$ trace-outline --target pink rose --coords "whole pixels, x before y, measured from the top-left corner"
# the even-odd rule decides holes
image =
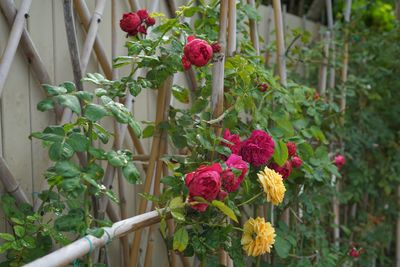
[[[139,16],[135,13],[134,13],[130,12],[132,13],[127,13],[123,14],[123,18],[120,21],[120,27],[123,31],[128,33],[128,35],[133,35],[137,34],[137,29],[140,25],[141,24],[141,20]]]
[[[268,167],[274,170],[281,175],[283,179],[287,179],[290,175],[292,171],[292,163],[290,161],[286,161],[284,165],[282,166],[280,166],[275,163],[271,163]]]
[[[349,252],[349,256],[353,257],[354,258],[358,258],[360,256],[360,252],[354,247],[352,247]]]
[[[296,168],[300,167],[302,164],[303,163],[301,158],[297,156],[294,156],[291,161],[292,166]]]
[[[222,169],[219,163],[215,163],[210,166],[200,166],[197,170],[186,175],[185,179],[185,183],[189,190],[189,201],[196,201],[194,197],[201,197],[208,201],[211,201],[217,198],[217,197],[220,192],[221,184],[221,177]],[[192,207],[200,212],[204,212],[207,208],[208,204],[204,203],[200,203],[192,206]]]
[[[286,144],[288,151],[288,156],[291,157],[296,155],[296,147],[295,143],[291,142],[287,142]]]
[[[239,135],[235,134],[231,134],[229,129],[225,129],[223,136],[223,138],[231,143],[233,144],[231,144],[223,143],[223,145],[227,147],[231,150],[232,154],[239,154],[240,152],[241,147],[241,143]]]
[[[336,156],[334,160],[334,162],[338,169],[341,169],[342,167],[345,163],[345,158],[344,156],[339,154],[339,155]]]
[[[249,138],[242,142],[241,147],[240,153],[243,159],[244,160],[249,163],[256,167],[259,167],[267,163],[271,158],[274,152],[274,148],[275,144],[271,136],[265,132],[261,130],[254,130]]]
[[[184,54],[189,61],[194,65],[200,67],[205,65],[209,62],[213,55],[213,51],[211,46],[207,41],[190,36],[188,39],[188,43],[184,46]]]
[[[238,190],[239,187],[244,178],[247,173],[248,169],[248,165],[244,160],[243,162],[242,157],[235,154],[233,154],[227,159],[226,164],[228,168],[221,175],[222,182],[222,186],[228,193]],[[240,174],[236,173],[233,173],[235,172],[235,170],[241,173]]]

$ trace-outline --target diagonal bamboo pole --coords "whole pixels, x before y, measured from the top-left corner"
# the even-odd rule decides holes
[[[25,21],[26,16],[29,11],[32,0],[23,0],[15,18],[9,37],[8,41],[3,54],[0,60],[0,99],[2,94],[8,73],[10,69],[11,65],[21,39],[22,33],[24,29]]]
[[[107,0],[99,0],[96,2],[96,6],[91,19],[89,27],[87,31],[87,34],[86,39],[83,46],[83,49],[81,57],[81,67],[82,73],[86,73],[87,68],[94,43],[96,38],[99,25],[102,19],[102,15],[105,7],[106,1]],[[85,0],[77,0],[81,2]]]
[[[0,174],[1,180],[5,189],[7,193],[12,195],[16,200],[18,204],[25,203],[30,203],[26,195],[12,174],[9,168],[6,163],[5,159],[1,156],[0,157]]]
[[[156,163],[158,157],[160,141],[160,131],[157,129],[154,135],[150,154],[150,158],[143,191],[147,193],[150,192],[152,180]],[[165,101],[166,96],[171,94],[171,89],[173,80],[170,76],[163,84],[161,88],[159,89],[157,97],[157,109],[155,123],[157,127],[161,121],[162,123]],[[138,259],[139,247],[141,239],[141,230],[138,230],[135,234],[131,247],[129,267],[135,267],[137,263]],[[147,204],[147,200],[143,198],[140,199],[139,209],[138,213],[141,214],[145,212]]]
[[[260,47],[258,34],[257,23],[255,20],[251,19],[249,19],[250,35],[251,40],[254,48],[258,56],[259,54],[260,56]],[[254,0],[248,0],[248,3],[251,7],[256,8]]]
[[[102,43],[101,42],[100,38],[96,35],[94,42],[93,48],[97,58],[104,73],[106,78],[109,79],[113,78],[112,77],[112,68],[107,58],[105,50]],[[83,1],[78,0],[74,0],[74,7],[81,22],[85,30],[88,31],[90,23],[91,18],[90,16],[90,12],[85,2]]]

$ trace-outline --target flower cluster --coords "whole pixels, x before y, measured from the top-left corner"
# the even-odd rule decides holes
[[[244,162],[240,156],[233,154],[226,160],[225,165],[227,166],[224,171],[220,163],[215,163],[210,166],[201,166],[193,172],[187,174],[185,178],[185,183],[189,191],[189,202],[192,202],[192,208],[200,212],[204,212],[208,208],[208,203],[204,202],[203,200],[210,202],[216,199],[223,200],[228,194],[237,190],[246,175],[248,170],[248,166],[246,162]]]
[[[301,167],[303,162],[302,162],[301,158],[297,155],[297,151],[296,144],[292,142],[287,142],[286,144],[288,152],[288,157],[289,159],[282,165],[284,166],[279,166],[278,164],[274,163],[269,164],[269,167],[277,172],[282,175],[283,179],[287,179],[290,175],[292,171],[292,167],[297,168]]]
[[[186,44],[184,47],[184,54],[181,61],[183,66],[184,70],[190,69],[191,65],[196,65],[194,66],[201,67],[207,65],[212,58],[214,53],[220,53],[221,49],[220,45],[216,43],[210,44],[206,41],[202,39],[198,38],[194,36],[189,36]]]
[[[149,16],[147,10],[143,9],[136,12],[124,13],[122,18],[120,21],[120,28],[130,36],[136,36],[138,33],[147,34],[147,29],[149,26],[153,26],[155,23],[155,19]]]

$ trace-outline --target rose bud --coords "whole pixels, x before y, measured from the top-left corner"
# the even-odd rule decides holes
[[[290,175],[292,171],[292,163],[290,161],[286,161],[284,165],[282,166],[280,166],[275,163],[273,163],[269,164],[269,168],[273,169],[274,170],[280,174],[281,174],[283,179],[287,179]]]
[[[215,43],[211,44],[212,49],[214,53],[219,53],[221,51],[221,47],[219,43]]]
[[[339,154],[339,155],[336,156],[334,160],[334,164],[336,165],[338,169],[341,169],[342,167],[345,163],[345,158],[344,156]]]
[[[189,61],[185,55],[183,55],[181,61],[182,65],[184,69],[185,70],[189,70],[191,66],[191,62]]]
[[[128,35],[134,35],[137,33],[137,29],[141,23],[140,17],[135,13],[125,13],[120,21],[120,27],[123,31],[128,33]]]
[[[288,156],[291,157],[296,155],[296,151],[297,151],[295,143],[291,142],[287,142],[286,144],[288,151]]]
[[[149,26],[153,26],[156,22],[157,21],[153,18],[151,17],[147,17],[149,18],[145,19],[145,23]]]
[[[143,34],[147,34],[147,30],[145,26],[144,25],[140,25],[137,30],[138,30],[138,32]]]
[[[259,91],[264,92],[266,92],[268,90],[269,86],[269,84],[267,83],[261,83],[263,84],[259,84],[258,87]]]
[[[148,18],[149,16],[147,10],[143,9],[137,11],[137,15],[139,16],[141,20],[144,20]]]
[[[300,157],[296,156],[294,156],[291,161],[292,166],[296,168],[300,167],[302,164],[303,163]]]

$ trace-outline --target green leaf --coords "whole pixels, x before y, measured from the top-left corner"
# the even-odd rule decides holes
[[[13,228],[15,233],[18,237],[22,237],[24,236],[26,231],[25,232],[25,228],[19,225],[15,225]]]
[[[85,91],[79,91],[74,94],[80,99],[80,100],[89,102],[93,100],[93,93]]]
[[[55,164],[54,169],[57,174],[67,178],[75,177],[79,175],[81,173],[79,168],[73,163],[69,161],[60,161]]]
[[[13,235],[6,233],[0,233],[0,238],[7,241],[14,241],[15,239]]]
[[[172,88],[172,93],[175,98],[182,103],[188,104],[189,102],[189,90],[180,86],[176,85],[175,84]]]
[[[58,95],[67,93],[67,89],[62,87],[53,86],[45,84],[43,84],[42,87],[47,94],[51,96],[58,96]]]
[[[182,197],[179,196],[172,199],[169,204],[169,209],[170,207],[172,217],[177,220],[180,221],[185,221],[184,208],[185,205],[183,201],[182,202]]]
[[[53,144],[52,144],[49,150],[49,156],[51,160],[56,161],[67,159],[69,159],[74,153],[74,151],[72,147],[68,143],[62,142],[57,142]]]
[[[70,93],[76,90],[76,87],[74,83],[69,81],[67,81],[62,83],[61,82],[60,87],[62,87],[66,89],[68,93]]]
[[[122,168],[122,171],[124,176],[128,182],[132,184],[138,184],[136,183],[140,182],[140,173],[133,162],[129,162],[126,166]]]
[[[102,228],[93,228],[91,229],[87,229],[86,232],[89,236],[90,235],[95,236],[97,238],[101,238],[104,234],[104,229]]]
[[[280,166],[283,166],[287,160],[288,158],[288,150],[286,144],[286,143],[281,140],[277,141],[279,142],[275,142],[275,150],[273,156],[274,161]]]
[[[280,236],[276,236],[275,240],[275,244],[274,247],[278,255],[282,258],[287,258],[289,254],[291,246],[290,243],[281,237]]]
[[[131,127],[134,133],[137,137],[140,137],[141,135],[141,128],[139,123],[131,118],[132,119],[129,119],[128,123],[130,127]]]
[[[60,105],[63,106],[70,108],[74,113],[79,114],[81,113],[81,109],[79,99],[74,95],[60,95],[56,97]]]
[[[155,127],[153,126],[155,125],[148,125],[143,131],[142,138],[147,138],[153,136]]]
[[[101,105],[93,104],[89,104],[85,107],[84,112],[84,116],[89,119],[89,120],[94,122],[99,120],[105,116],[109,115],[108,111],[102,106]]]
[[[216,207],[227,216],[234,221],[238,223],[238,220],[235,214],[232,209],[231,209],[222,202],[217,200],[213,200],[211,203],[211,205]]]
[[[75,150],[73,151],[83,152],[87,150],[89,145],[89,141],[87,137],[84,135],[80,133],[72,133],[72,134],[68,136],[68,138],[66,142]]]
[[[126,155],[120,152],[113,151],[109,151],[107,154],[107,158],[111,165],[115,167],[122,167],[127,165],[128,164],[128,160]]]
[[[37,108],[38,110],[43,112],[54,108],[54,103],[52,99],[50,98],[46,98],[48,99],[45,99],[41,101],[37,104]]]
[[[183,252],[187,246],[189,241],[189,238],[187,230],[183,227],[180,227],[174,234],[173,245],[173,249],[178,251]]]

